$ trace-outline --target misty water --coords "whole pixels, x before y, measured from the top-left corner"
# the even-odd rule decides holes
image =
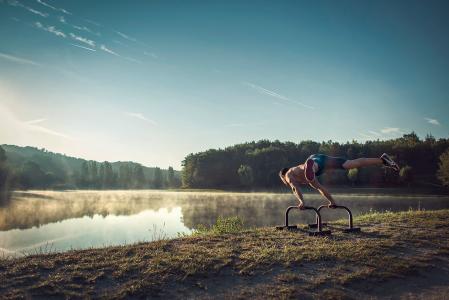
[[[57,251],[126,244],[157,239],[177,237],[179,233],[190,233],[199,224],[211,225],[220,216],[238,216],[242,218],[246,227],[256,227],[277,225],[283,222],[284,211],[287,206],[296,204],[295,198],[288,194],[258,193],[188,192],[154,191],[32,191],[14,193],[9,204],[0,206],[0,252],[8,254],[22,254],[37,251]],[[402,211],[412,209],[436,209],[449,208],[449,196],[421,195],[349,194],[335,194],[338,203],[350,207],[354,216],[371,211]],[[293,211],[291,221],[295,223],[305,223],[314,221],[314,215],[309,212]],[[322,214],[325,220],[333,220],[346,217],[344,211],[328,210]],[[317,194],[306,194],[307,205],[317,206],[326,202]]]

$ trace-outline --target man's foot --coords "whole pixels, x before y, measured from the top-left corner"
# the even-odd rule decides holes
[[[380,157],[383,162],[384,165],[395,170],[395,171],[399,171],[399,166],[390,158],[388,154],[384,153]]]
[[[304,169],[306,179],[310,182],[314,180],[315,176],[314,170],[313,169],[314,161],[312,159],[308,159],[305,164],[305,171]]]

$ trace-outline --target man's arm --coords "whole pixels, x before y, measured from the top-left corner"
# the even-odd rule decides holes
[[[299,207],[301,210],[304,206],[304,198],[299,188],[300,185],[293,176],[288,178],[288,183],[291,188],[294,195],[295,195],[299,202]]]
[[[336,204],[333,198],[326,188],[320,184],[316,177],[315,177],[313,181],[308,183],[311,185],[309,186],[311,186],[319,191],[319,193],[323,196],[330,202],[329,206],[335,206]]]

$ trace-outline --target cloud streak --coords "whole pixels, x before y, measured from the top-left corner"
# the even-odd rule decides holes
[[[71,137],[67,135],[60,132],[55,131],[46,127],[37,124],[40,124],[46,121],[45,117],[40,119],[32,120],[24,122],[25,128],[30,131],[38,132],[46,134],[63,138],[68,139],[72,139]]]
[[[152,58],[157,59],[158,57],[155,53],[151,52],[144,51],[144,55],[152,57]]]
[[[71,13],[66,10],[62,8],[58,8],[51,5],[41,0],[36,0],[38,3],[42,5],[55,11],[59,11],[69,15],[71,15]]]
[[[34,14],[38,15],[42,17],[48,17],[48,14],[46,13],[41,12],[28,6],[27,6],[16,0],[8,0],[8,4],[15,7],[20,7]]]
[[[386,127],[382,129],[381,128],[381,132],[385,134],[394,134],[401,133],[403,132],[399,129],[401,128],[391,127]]]
[[[42,24],[39,22],[35,22],[35,24],[34,24],[36,28],[46,31],[60,37],[65,38],[66,38],[66,34],[60,30],[56,28],[53,26],[46,26]]]
[[[137,42],[137,40],[136,39],[125,34],[121,32],[117,31],[115,31],[117,34],[123,38],[133,42]]]
[[[96,50],[91,48],[86,47],[81,45],[71,43],[70,45],[74,46],[75,47],[91,51],[92,52],[96,52]]]
[[[31,60],[25,59],[20,57],[14,56],[0,52],[0,58],[13,62],[21,64],[27,64],[35,66],[40,66],[42,65],[38,63]]]
[[[283,101],[302,106],[302,107],[310,109],[314,109],[314,107],[308,105],[298,101],[294,100],[270,90],[264,88],[255,84],[248,82],[244,82],[245,85],[250,87],[258,92],[258,93],[270,96]]]
[[[100,49],[108,53],[116,56],[121,56],[112,50],[108,48],[104,45],[102,45],[101,44]]]
[[[73,33],[70,33],[70,37],[75,40],[86,44],[94,48],[96,44],[95,41],[85,38],[81,36],[79,36]]]
[[[83,26],[72,25],[72,27],[80,31],[84,31],[94,35],[98,36],[102,35],[98,32],[95,32],[88,28],[89,27]]]
[[[440,126],[441,124],[437,119],[427,118],[424,119],[429,123],[433,125]]]
[[[365,133],[361,132],[358,133],[358,136],[364,139],[369,140],[389,139],[400,134],[404,134],[404,131],[399,128],[395,127],[385,127],[379,130],[380,131],[369,130]]]
[[[144,121],[153,125],[154,125],[158,124],[154,121],[145,117],[144,115],[140,113],[130,112],[125,112],[125,115],[128,115],[126,116],[134,118]]]
[[[29,121],[26,121],[25,124],[30,125],[41,123],[46,121],[48,119],[42,118],[38,119],[32,120]]]

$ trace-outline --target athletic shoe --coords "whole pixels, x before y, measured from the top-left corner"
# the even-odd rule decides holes
[[[312,159],[308,159],[305,164],[305,175],[306,179],[310,182],[314,180],[315,176],[315,174],[313,169],[314,161]]]
[[[395,170],[395,171],[399,171],[399,166],[385,153],[383,153],[380,158],[382,159],[384,165]]]

